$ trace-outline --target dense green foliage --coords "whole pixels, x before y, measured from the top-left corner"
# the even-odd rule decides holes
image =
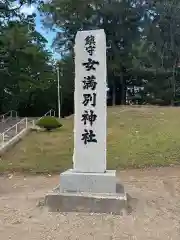
[[[55,79],[54,67],[51,54],[44,48],[47,41],[44,37],[35,30],[35,15],[26,16],[20,12],[21,5],[14,9],[11,4],[18,1],[5,1],[6,3],[0,5],[1,9],[0,28],[0,112],[5,112],[11,109],[17,110],[22,114],[26,115],[35,112],[44,113],[50,106],[50,102],[46,105],[44,110],[42,103],[44,100],[47,89],[51,89]]]
[[[153,103],[172,104],[180,98],[179,83],[179,72],[178,68],[179,64],[180,30],[180,2],[177,0],[153,0],[149,1],[121,0],[88,0],[88,4],[86,0],[55,0],[50,3],[43,4],[41,8],[44,17],[44,21],[47,27],[55,27],[60,30],[57,34],[54,44],[55,47],[66,55],[73,50],[75,35],[78,30],[95,29],[102,28],[106,31],[107,38],[108,84],[111,90],[110,93],[112,103],[126,103],[127,87],[130,87],[129,96],[134,95],[134,86],[142,87],[136,95],[135,99],[141,99],[139,103]],[[68,80],[64,77],[63,81]]]
[[[145,103],[166,105],[175,104],[180,100],[180,73],[179,69],[180,63],[180,2],[177,0],[154,0],[148,1],[126,0],[53,0],[45,3],[39,2],[39,11],[42,15],[42,19],[46,28],[55,29],[57,33],[53,45],[54,49],[62,55],[61,59],[55,64],[52,54],[45,49],[47,40],[39,33],[35,30],[35,15],[26,16],[20,11],[24,3],[32,4],[37,1],[24,0],[17,4],[17,1],[13,0],[0,1],[0,114],[14,108],[22,115],[40,116],[50,109],[57,109],[57,81],[56,64],[60,66],[61,104],[61,113],[63,116],[73,113],[74,71],[74,56],[73,49],[75,36],[78,30],[97,29],[102,28],[105,30],[107,38],[107,49],[108,85],[110,89],[109,96],[109,104],[125,104],[128,100],[137,101],[141,104],[147,104]]]
[[[62,125],[57,118],[50,116],[46,116],[44,117],[43,117],[38,121],[36,125],[47,130],[48,131],[52,131],[50,130],[56,129],[62,127]]]

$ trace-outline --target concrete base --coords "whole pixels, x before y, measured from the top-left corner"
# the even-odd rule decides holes
[[[66,212],[85,212],[106,213],[121,214],[122,210],[127,208],[127,197],[124,188],[121,184],[117,183],[116,176],[116,171],[107,171],[104,173],[86,173],[76,172],[73,170],[68,170],[60,175],[60,185],[54,192],[50,192],[45,198],[45,204],[51,212],[57,211]]]
[[[45,198],[45,204],[51,212],[82,212],[95,213],[99,213],[118,214],[118,215],[123,213],[124,212],[122,211],[127,209],[127,197],[125,193],[123,194],[106,194],[98,195],[100,194],[78,193],[63,193],[53,192],[48,194]]]
[[[107,193],[105,194],[111,193],[115,194],[116,192],[116,181],[117,183],[116,176],[116,171],[112,170],[108,170],[104,173],[88,173],[76,172],[72,169],[60,174],[60,192],[63,193],[67,193],[65,192],[72,193],[80,193],[84,192],[89,193],[101,193],[99,194]]]

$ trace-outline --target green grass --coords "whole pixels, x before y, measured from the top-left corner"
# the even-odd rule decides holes
[[[141,168],[153,166],[167,166],[173,164],[180,164],[180,108],[143,107],[139,108],[128,108],[122,113],[123,107],[108,108],[108,150],[107,155],[108,165],[108,169],[137,168]],[[0,172],[12,171],[38,173],[58,173],[68,168],[72,167],[73,143],[73,116],[62,121],[63,127],[57,131],[48,133],[46,132],[33,132],[16,145],[13,149],[0,158]]]

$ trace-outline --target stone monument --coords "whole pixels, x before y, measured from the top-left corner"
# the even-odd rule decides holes
[[[121,192],[117,192],[117,187],[116,170],[106,170],[106,138],[107,101],[107,88],[106,45],[106,38],[104,30],[92,30],[90,31],[81,31],[77,33],[75,43],[75,91],[74,96],[75,104],[74,127],[74,143],[73,168],[61,174],[60,175],[60,186],[57,192],[53,193],[49,193],[46,197],[46,203],[49,207],[51,211],[57,210],[62,211],[79,211],[106,212],[119,213],[125,207],[127,198],[123,187],[121,188]]]

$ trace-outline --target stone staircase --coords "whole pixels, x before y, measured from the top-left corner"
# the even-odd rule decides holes
[[[18,123],[21,119],[18,117],[14,117],[16,118],[10,118],[4,122],[2,120],[0,123],[0,133],[3,133],[4,132],[11,127]]]
[[[16,117],[12,117],[12,114],[6,118],[4,118],[4,117],[0,119],[0,148],[6,145],[6,143],[10,142],[11,138],[12,139],[19,134],[23,133],[23,130],[25,130],[28,128],[35,128],[35,124],[37,120],[41,118],[42,117],[38,117],[22,118],[18,117],[16,111]],[[45,116],[49,115],[51,116],[55,116],[55,111],[53,110],[51,110],[44,115]],[[10,111],[11,114],[14,111]],[[7,114],[3,115],[4,116]]]
[[[26,125],[26,120],[18,117],[14,117],[16,118],[10,118],[6,120],[8,121],[2,122],[1,120],[0,125],[0,145],[4,144],[9,141],[24,129],[25,129]]]

